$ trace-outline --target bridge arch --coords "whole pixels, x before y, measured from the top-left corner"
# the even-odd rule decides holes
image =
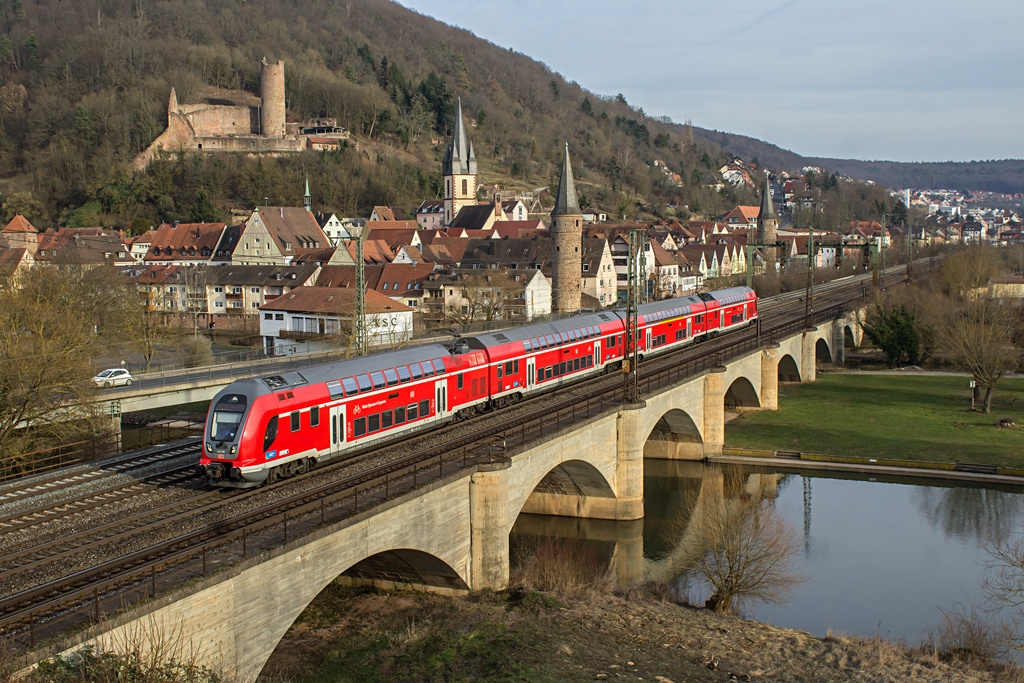
[[[787,353],[780,358],[778,365],[778,378],[779,382],[794,383],[802,381],[799,367],[797,362],[792,355]]]
[[[833,354],[828,342],[825,338],[818,338],[815,344],[815,359],[819,362],[833,362]]]
[[[444,588],[458,590],[469,590],[469,587],[461,576],[445,561],[425,551],[409,548],[398,548],[377,553],[361,560],[343,572],[341,576],[354,580],[420,585],[436,588]]]
[[[615,500],[615,493],[604,474],[592,464],[582,460],[571,459],[562,462],[551,469],[540,478],[527,497],[518,505],[511,505],[510,525],[514,523],[517,517],[524,512],[543,514],[564,514],[565,502],[569,500],[577,501],[603,499]]]
[[[760,408],[760,401],[757,390],[747,377],[739,376],[729,386],[724,395],[724,402],[726,407],[739,411],[756,409]]]
[[[848,324],[843,327],[844,349],[855,349],[857,345],[854,331],[851,325]]]
[[[643,452],[645,459],[698,459],[703,457],[703,439],[700,429],[690,414],[680,408],[673,408],[660,417],[644,439]]]

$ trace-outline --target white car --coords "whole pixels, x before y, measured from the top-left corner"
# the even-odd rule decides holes
[[[133,379],[130,373],[126,370],[122,368],[115,368],[102,371],[91,379],[98,385],[103,388],[122,385],[127,386],[132,384]]]

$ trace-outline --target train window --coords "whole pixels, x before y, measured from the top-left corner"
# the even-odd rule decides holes
[[[398,375],[395,369],[384,369],[384,375],[387,381],[388,386],[393,386],[399,383],[398,379]]]
[[[568,337],[568,341],[576,341],[577,339],[577,335],[575,330],[571,330],[566,333],[565,333]]]
[[[560,335],[561,341],[562,343],[566,343],[569,341],[569,337],[567,332],[561,332]]]
[[[536,372],[535,381],[537,383],[541,382],[544,378],[544,368],[536,368]]]
[[[397,367],[397,372],[399,379],[401,383],[409,382],[411,378],[409,368],[405,365]]]
[[[358,376],[355,378],[359,388],[360,392],[369,392],[372,388],[372,384],[369,375],[364,374]]]
[[[263,451],[267,450],[272,445],[275,440],[277,435],[279,418],[276,416],[272,416],[269,421],[265,431]]]
[[[508,360],[505,364],[505,375],[508,376],[512,374],[513,372],[513,362]]]
[[[327,382],[327,386],[331,398],[334,399],[344,397],[345,393],[341,380],[332,380]]]
[[[551,379],[553,375],[553,368],[552,366],[548,366],[545,370],[545,379]]]
[[[359,418],[354,421],[354,436],[358,437],[362,436],[366,434],[366,418]]]
[[[532,338],[531,341],[531,345],[533,349],[533,350],[537,350],[541,349],[541,340],[537,338]]]
[[[434,370],[432,365],[429,360],[422,363],[424,377],[432,377],[434,374]]]
[[[457,389],[462,389],[464,386],[464,378],[463,374],[458,374],[457,377]]]
[[[497,375],[496,375],[498,379],[502,378],[502,364],[498,362],[497,367]]]
[[[555,341],[552,335],[546,335],[545,339],[548,347],[553,346],[555,345]]]
[[[580,358],[576,358],[573,362],[573,370],[575,371],[580,369]]]
[[[702,315],[697,315],[695,318],[695,322],[698,323],[704,322],[703,321],[703,315],[701,314]]]
[[[300,412],[296,411],[290,414],[290,427],[292,432],[297,432],[300,428]]]
[[[373,389],[378,389],[382,388],[386,386],[386,382],[384,376],[382,372],[376,371],[378,372],[371,372],[370,375],[373,385]]]
[[[381,413],[381,425],[382,429],[386,429],[391,427],[393,423],[393,416],[392,411],[388,410]]]
[[[567,371],[566,363],[562,362],[561,364],[560,362],[560,373],[558,374],[565,374]]]
[[[419,379],[423,376],[421,368],[419,363],[413,363],[409,365],[413,379]]]
[[[407,406],[408,420],[410,421],[418,419],[418,404],[414,403]]]
[[[351,396],[356,394],[359,392],[359,388],[356,382],[356,379],[352,377],[342,378],[342,383],[344,390],[346,396]],[[333,394],[331,398],[335,398]]]
[[[320,421],[320,409],[318,406],[310,407],[309,421],[311,427],[315,427],[319,425]]]
[[[446,370],[443,361],[439,359],[433,360],[433,364],[436,374],[443,374]]]
[[[380,414],[374,414],[368,416],[368,430],[371,434],[380,430]]]
[[[394,414],[394,421],[395,425],[400,425],[405,423],[406,419],[406,408],[403,406],[395,409]]]
[[[430,407],[429,400],[424,400],[419,402],[419,409],[421,417],[425,417],[429,415]]]
[[[513,363],[513,372],[518,375],[519,371],[519,361],[517,358]]]

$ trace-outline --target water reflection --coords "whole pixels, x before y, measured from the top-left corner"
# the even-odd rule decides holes
[[[755,496],[765,499],[800,533],[802,549],[797,570],[810,579],[794,589],[789,600],[781,605],[753,605],[747,615],[757,619],[822,635],[830,630],[868,637],[875,635],[917,643],[938,629],[942,610],[959,603],[981,603],[980,583],[988,556],[982,546],[986,539],[1020,527],[1024,520],[1024,502],[1018,489],[930,484],[898,477],[876,477],[709,466],[692,462],[647,460],[645,464],[645,518],[639,522],[619,523],[523,515],[513,531],[513,547],[524,539],[545,537],[578,538],[599,548],[620,588],[650,579],[684,587],[696,550],[694,532],[701,500],[738,501]]]
[[[952,537],[983,541],[1005,538],[1008,533],[1019,527],[1022,514],[1024,501],[1019,493],[992,489],[961,486],[929,487],[915,487],[913,495],[922,514],[935,527]]]

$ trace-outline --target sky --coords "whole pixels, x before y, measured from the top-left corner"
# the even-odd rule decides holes
[[[630,104],[653,116],[757,138],[806,156],[897,161],[957,161],[1024,158],[1024,75],[1019,52],[1024,21],[1024,2],[1013,0],[695,0],[399,0],[400,4],[537,60],[567,79],[601,96],[622,93]]]

